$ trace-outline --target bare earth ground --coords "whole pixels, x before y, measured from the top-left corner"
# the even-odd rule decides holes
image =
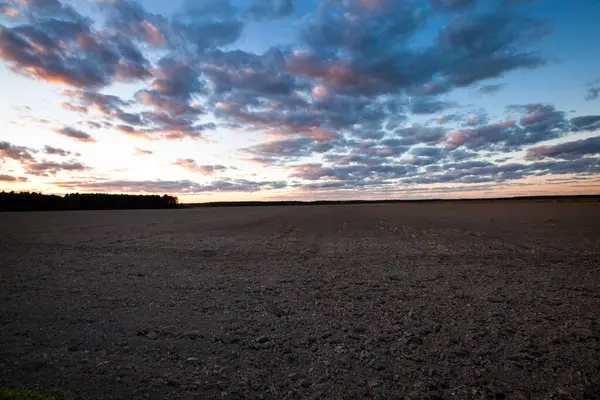
[[[533,399],[600,399],[600,202],[570,203],[417,204],[202,209],[158,211],[112,211],[0,214],[0,385],[38,387],[86,399],[121,399],[288,398]]]

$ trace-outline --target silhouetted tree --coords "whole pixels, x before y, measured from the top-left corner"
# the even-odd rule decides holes
[[[175,208],[179,207],[179,202],[177,197],[166,195],[162,196],[156,195],[134,195],[112,194],[84,194],[76,193],[63,196],[53,195],[45,195],[40,193],[30,192],[0,192],[0,211],[23,211],[78,210],[113,209],[156,209]]]

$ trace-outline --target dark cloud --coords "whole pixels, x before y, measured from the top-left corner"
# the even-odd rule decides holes
[[[84,21],[87,19],[79,14],[71,5],[65,4],[58,0],[18,0],[11,6],[19,13],[15,16],[23,17],[30,21],[43,21],[55,18],[58,18],[70,21]]]
[[[479,153],[460,150],[452,150],[447,148],[437,147],[415,147],[406,155],[407,157],[401,161],[412,165],[421,166],[425,166],[428,172],[438,172],[444,168],[440,163],[447,162],[454,162],[454,163],[479,157]]]
[[[28,180],[28,178],[24,177],[15,177],[10,175],[0,174],[0,182],[8,183],[27,182]]]
[[[194,95],[202,90],[203,86],[198,80],[199,73],[195,72],[186,60],[160,59],[154,74],[155,78],[151,83],[149,89],[137,92],[136,98],[140,105],[151,107],[151,111],[133,112],[126,111],[126,107],[131,107],[133,103],[125,101],[117,96],[82,90],[64,90],[61,94],[79,103],[78,107],[95,110],[114,121],[116,130],[125,134],[152,140],[180,140],[185,138],[198,139],[204,139],[203,132],[217,128],[214,123],[197,123],[196,118],[204,114],[204,108],[194,102]],[[97,129],[102,126],[95,123]]]
[[[528,158],[543,158],[547,157],[568,159],[579,158],[585,155],[591,155],[600,154],[600,136],[591,138],[563,143],[551,146],[539,146],[528,149],[527,154]]]
[[[485,111],[479,111],[481,112],[474,113],[468,116],[464,123],[463,122],[463,126],[470,127],[476,127],[488,124],[490,120],[490,119],[488,115]]]
[[[304,41],[309,50],[295,53],[288,59],[288,69],[295,73],[342,89],[369,94],[409,91],[424,94],[437,94],[449,91],[455,87],[465,87],[486,79],[498,77],[516,69],[533,68],[543,65],[544,61],[530,46],[536,40],[548,34],[550,30],[546,22],[538,19],[522,17],[507,10],[475,15],[465,14],[452,19],[440,32],[436,43],[431,47],[417,51],[408,47],[407,42],[426,22],[427,15],[410,3],[387,0],[373,2],[353,1],[331,1],[321,8],[321,12],[309,22],[304,34]],[[457,1],[447,3],[457,6],[464,2]]]
[[[600,160],[593,158],[586,158],[563,161],[537,162],[529,164],[519,163],[508,163],[499,165],[486,161],[468,161],[448,162],[444,164],[429,165],[425,162],[416,164],[367,166],[368,165],[332,166],[328,167],[321,164],[305,164],[296,166],[290,176],[309,181],[309,183],[300,183],[296,185],[308,190],[315,190],[327,188],[345,188],[388,185],[396,187],[406,185],[437,184],[441,183],[464,184],[494,183],[496,185],[503,182],[522,179],[529,176],[542,176],[554,174],[598,174],[600,170]],[[425,149],[415,152],[419,155],[423,155],[427,158],[442,159],[441,154],[447,150]]]
[[[478,88],[477,91],[482,94],[493,94],[499,91],[504,88],[507,84],[486,84],[488,85],[483,85]]]
[[[52,155],[57,155],[62,157],[73,156],[79,156],[79,154],[78,153],[74,153],[70,151],[46,145],[43,150],[45,154]]]
[[[175,117],[195,117],[205,112],[199,105],[193,104],[194,96],[198,94],[204,93],[204,85],[200,80],[201,70],[194,65],[194,60],[180,57],[164,57],[158,61],[154,74],[155,78],[150,84],[148,89],[140,91],[136,94],[137,100],[142,104],[154,107],[157,111],[165,113]]]
[[[251,93],[268,96],[289,95],[296,89],[306,89],[308,85],[300,83],[296,77],[285,71],[285,54],[280,50],[272,49],[262,55],[257,55],[239,50],[226,52],[220,51],[214,51],[208,55],[202,70],[216,94],[221,96],[232,92]],[[219,100],[225,100],[227,97],[220,97]]]
[[[107,11],[108,17],[108,21],[107,25],[112,29],[128,37],[134,38],[139,41],[155,46],[162,46],[168,43],[169,27],[169,23],[165,17],[147,12],[138,2],[126,0],[113,0],[106,2],[100,2],[101,8]]]
[[[455,18],[441,31],[438,38],[440,57],[448,60],[447,65],[443,67],[445,79],[450,86],[462,87],[471,85],[483,80],[502,76],[506,73],[516,69],[529,69],[539,67],[546,62],[535,52],[525,50],[527,44],[548,34],[549,28],[547,24],[541,20],[500,13],[492,14],[476,16],[472,15],[462,15]],[[522,51],[515,51],[516,47],[524,47]]]
[[[597,99],[600,95],[600,86],[598,87],[591,87],[587,89],[587,93],[585,99],[588,100],[588,101]]]
[[[217,117],[227,121],[227,126],[238,129],[259,130],[272,134],[289,136],[360,138],[364,140],[403,139],[397,146],[406,146],[420,143],[435,144],[443,141],[446,130],[418,126],[413,129],[398,128],[405,121],[405,111],[421,114],[436,113],[454,105],[434,99],[431,94],[446,92],[457,86],[464,86],[532,64],[518,63],[526,58],[540,62],[527,47],[536,39],[544,35],[547,26],[535,19],[525,19],[506,12],[464,17],[452,20],[442,32],[433,47],[416,51],[409,46],[409,39],[426,23],[427,15],[408,3],[383,0],[370,2],[332,0],[323,4],[315,15],[309,18],[302,37],[305,50],[291,51],[273,50],[261,56],[239,51],[210,53],[210,60],[203,69],[210,84],[211,104]],[[284,149],[288,155],[282,162],[288,162],[294,157],[307,157],[320,154],[309,146],[310,140],[280,143],[291,147],[255,152],[248,159],[263,164],[274,164]],[[353,157],[370,155],[332,150],[327,156],[346,161]],[[487,123],[487,118],[468,119],[464,125],[476,127]],[[405,93],[420,94],[412,104],[406,102]],[[463,65],[469,65],[477,76],[467,76],[467,71],[462,71]],[[532,142],[533,126],[528,130],[526,142]],[[332,146],[346,146],[339,139]],[[460,2],[447,5],[458,7]],[[393,137],[385,137],[391,132]]]
[[[90,135],[84,132],[74,128],[70,127],[63,127],[55,130],[55,132],[59,134],[81,142],[87,142],[92,143],[96,140]]]
[[[426,166],[427,165],[435,164],[444,159],[448,154],[448,150],[443,148],[437,147],[416,147],[411,150],[407,162],[412,165]]]
[[[439,113],[447,109],[455,106],[455,104],[450,102],[446,102],[438,100],[431,98],[417,98],[411,102],[410,111],[414,114],[421,115],[428,114],[432,114]]]
[[[243,30],[244,24],[238,16],[237,11],[228,0],[187,0],[182,8],[171,22],[171,28],[174,32],[177,38],[184,41],[176,42],[178,46],[182,46],[197,54],[201,54],[208,50],[228,45],[234,43],[240,36]]]
[[[446,138],[446,145],[450,148],[456,148],[464,146],[470,149],[501,150],[518,149],[524,145],[537,143],[542,141],[560,137],[569,131],[569,123],[566,118],[566,113],[555,110],[553,106],[537,104],[531,104],[522,106],[511,106],[510,109],[518,112],[522,115],[518,123],[514,120],[507,120],[485,125],[479,125],[473,128],[458,129],[447,133]]]
[[[143,127],[135,127],[123,124],[116,125],[114,128],[119,132],[127,135],[147,140],[182,140],[186,138],[197,140],[206,140],[203,135],[203,132],[217,128],[213,123],[190,125],[194,122],[188,122],[184,119],[171,119],[170,117],[162,115],[154,115],[150,118],[157,118],[163,121],[161,125],[157,126]]]
[[[9,28],[2,26],[0,30],[0,55],[15,71],[35,78],[82,88],[92,88],[108,86],[114,81],[127,81],[144,80],[151,77],[151,65],[134,42],[161,47],[188,49],[199,54],[208,49],[233,43],[241,34],[243,23],[234,17],[233,9],[228,1],[189,1],[175,17],[169,20],[163,16],[148,12],[138,2],[123,0],[102,1],[97,4],[107,13],[106,26],[98,30],[91,20],[79,14],[71,7],[57,0],[41,2],[26,1],[22,11],[32,23]]]
[[[0,156],[2,159],[6,158],[15,160],[21,162],[31,162],[35,160],[33,154],[37,151],[28,147],[20,146],[15,146],[8,142],[4,141],[0,141]]]
[[[528,142],[533,143],[539,141],[557,137],[568,130],[569,124],[566,118],[566,112],[558,111],[552,106],[539,104],[530,104],[524,107],[526,114],[519,121],[520,125],[526,129],[528,136]]]
[[[345,181],[360,182],[366,180],[384,180],[400,178],[415,172],[417,167],[409,165],[386,165],[372,166],[364,165],[334,166],[328,167],[321,164],[303,164],[295,166],[289,177],[314,181],[323,179]]]
[[[431,0],[431,6],[434,10],[444,12],[452,12],[459,11],[474,5],[476,2],[476,0]]]
[[[450,148],[456,148],[464,146],[470,149],[486,149],[494,146],[498,144],[502,144],[519,134],[520,130],[516,125],[514,121],[507,120],[502,122],[481,126],[471,129],[461,129],[449,132],[446,139],[446,145]]]
[[[596,80],[587,84],[588,88],[587,87],[586,95],[585,99],[589,101],[594,100],[600,97],[600,79]]]
[[[449,114],[441,115],[429,121],[432,122],[436,122],[441,125],[455,122],[459,122],[465,119],[465,116],[461,113],[453,113]]]
[[[396,129],[394,134],[397,138],[399,145],[409,146],[419,144],[436,144],[441,142],[444,140],[444,136],[447,130],[441,127],[433,127],[414,124],[416,125]]]
[[[78,162],[61,162],[39,161],[34,162],[24,165],[25,171],[29,174],[34,175],[49,176],[56,175],[57,173],[66,171],[69,172],[81,172],[90,170],[90,168]]]
[[[227,167],[220,165],[198,165],[195,160],[191,159],[179,159],[175,161],[170,165],[178,166],[185,169],[189,171],[199,173],[203,175],[212,175],[216,173],[226,171]]]
[[[265,165],[270,165],[288,162],[303,157],[307,157],[315,153],[324,153],[330,150],[334,147],[330,141],[320,140],[303,137],[275,140],[241,149],[241,153],[244,160]]]
[[[98,129],[102,128],[103,125],[100,123],[93,121],[85,121],[84,124],[93,129]]]
[[[69,89],[61,91],[62,95],[72,100],[81,103],[73,110],[79,112],[83,110],[93,109],[107,116],[117,114],[123,110],[121,109],[129,104],[117,96],[103,94],[97,91],[79,90],[73,90]]]
[[[586,116],[582,116],[571,119],[571,126],[574,131],[591,131],[600,130],[600,115],[590,115]]]
[[[569,174],[573,173],[596,174],[600,172],[600,162],[596,159],[577,159],[575,160],[548,162],[538,162],[529,164],[513,163],[500,165],[496,165],[486,161],[481,161],[447,164],[443,165],[440,172],[427,173],[422,173],[416,176],[403,179],[400,181],[405,184],[461,183],[466,184],[493,182],[502,182],[510,180],[518,180],[530,176],[542,176],[552,174]]]
[[[262,0],[254,4],[246,11],[246,17],[254,20],[277,19],[290,16],[294,11],[293,0]]]
[[[345,155],[339,154],[328,154],[323,158],[328,162],[338,166],[342,165],[361,164],[369,166],[374,166],[382,164],[382,162],[385,162],[385,157],[364,155],[352,154]]]
[[[106,86],[115,80],[128,81],[144,79],[150,77],[150,63],[129,39],[119,34],[100,34],[92,30],[90,21],[82,17],[70,20],[58,19],[50,19],[38,21],[31,25],[25,24],[10,28],[0,25],[0,56],[15,72],[33,78],[76,87],[89,88]]]
[[[88,192],[110,192],[133,193],[178,193],[187,194],[217,192],[254,192],[265,190],[280,189],[286,187],[286,182],[270,181],[252,181],[240,179],[221,179],[205,185],[186,180],[174,181],[131,181],[127,180],[87,181],[58,181],[53,184],[71,190],[82,190]]]

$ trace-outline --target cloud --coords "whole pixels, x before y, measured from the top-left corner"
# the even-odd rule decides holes
[[[61,162],[39,161],[34,162],[24,165],[25,171],[29,174],[34,175],[38,175],[47,176],[56,175],[57,173],[66,171],[71,172],[81,172],[90,170],[90,168],[81,163],[77,162]]]
[[[21,162],[31,162],[35,160],[33,154],[37,151],[28,147],[20,146],[15,146],[8,142],[4,141],[0,141],[0,157],[12,159]]]
[[[9,175],[0,174],[0,182],[8,183],[27,182],[28,180],[28,178],[24,177],[16,177]]]
[[[600,170],[600,164],[595,159],[575,159],[577,160],[542,162],[528,164],[512,163],[497,165],[484,161],[479,161],[459,163],[451,163],[443,165],[440,172],[425,172],[413,177],[409,177],[401,180],[403,184],[461,183],[466,184],[493,182],[500,182],[523,179],[528,176],[541,176],[553,174],[570,174],[574,173],[587,174],[598,174]]]
[[[414,114],[421,115],[438,113],[444,110],[455,106],[455,103],[446,102],[438,100],[431,98],[418,98],[411,103],[411,107],[410,111]]]
[[[587,93],[585,99],[588,100],[588,101],[597,99],[600,95],[600,87],[591,87],[587,89]]]
[[[107,11],[108,27],[128,37],[132,37],[141,42],[155,46],[161,46],[166,44],[168,40],[169,30],[169,23],[165,17],[147,12],[138,2],[123,0],[112,0],[99,3],[101,8]]]
[[[591,131],[600,130],[600,115],[590,115],[586,116],[582,116],[571,119],[571,125],[573,130],[581,132],[584,131]]]
[[[185,41],[180,45],[188,48],[191,52],[201,54],[208,50],[228,45],[234,43],[241,35],[244,25],[243,21],[238,17],[236,9],[229,0],[186,0],[183,6],[171,21],[171,29],[175,32],[177,37]]]
[[[81,142],[85,142],[92,143],[96,141],[93,137],[86,133],[77,129],[70,127],[63,127],[55,130],[55,132],[59,134]]]
[[[303,164],[295,166],[289,177],[314,181],[323,179],[345,181],[353,181],[355,184],[362,181],[367,180],[381,181],[389,179],[394,179],[406,176],[416,171],[416,167],[409,165],[388,165],[370,166],[366,165],[334,166],[328,167],[321,164]]]
[[[104,115],[110,116],[120,112],[122,108],[129,104],[117,96],[103,94],[97,91],[65,89],[61,91],[61,95],[71,99],[80,103],[80,105],[75,107],[73,111],[81,112],[83,110],[92,109]]]
[[[85,107],[71,104],[66,102],[59,103],[63,109],[74,112],[85,114],[88,112],[88,109]]]
[[[586,93],[585,100],[591,101],[596,99],[600,97],[600,79],[596,80],[587,84],[588,87]]]
[[[476,0],[431,0],[431,6],[434,10],[442,12],[452,12],[459,11],[474,5],[476,2]]]
[[[74,153],[70,151],[46,145],[43,150],[45,154],[52,155],[57,155],[62,157],[73,156],[79,156],[79,153]]]
[[[537,143],[542,141],[560,137],[569,131],[569,123],[566,118],[566,113],[555,110],[553,106],[538,104],[510,106],[510,110],[515,110],[522,115],[518,123],[514,120],[506,120],[490,124],[475,126],[477,127],[454,130],[446,134],[446,145],[450,148],[456,148],[464,146],[470,149],[501,150],[518,149],[524,145]]]
[[[52,18],[37,20],[31,24],[24,24],[11,27],[0,25],[0,56],[11,68],[14,72],[36,79],[82,88],[94,88],[106,86],[115,81],[134,81],[150,77],[150,63],[133,43],[123,35],[98,33],[92,30],[92,23],[69,7],[75,15],[70,19],[60,19]],[[63,6],[58,1],[51,3]]]
[[[214,123],[197,123],[195,119],[205,113],[200,105],[192,104],[194,94],[202,90],[202,86],[198,81],[198,75],[190,69],[187,61],[176,61],[168,59],[161,59],[155,73],[155,79],[150,84],[151,89],[138,91],[136,97],[140,104],[152,107],[151,111],[132,112],[126,111],[126,107],[131,107],[132,103],[124,100],[117,96],[82,90],[63,90],[61,94],[78,102],[80,106],[95,111],[108,118],[114,123],[116,130],[127,135],[134,136],[150,140],[180,140],[186,138],[204,140],[203,132],[217,128]]]
[[[397,139],[399,145],[408,146],[418,144],[436,144],[442,141],[447,130],[441,127],[432,127],[415,124],[411,126],[399,128],[395,130],[394,135]]]
[[[449,114],[441,115],[430,121],[434,121],[441,125],[454,122],[459,122],[464,120],[465,116],[461,113],[453,113]]]
[[[485,183],[492,183],[496,186],[500,183],[513,180],[519,180],[529,176],[541,176],[557,174],[587,174],[592,175],[600,173],[600,164],[597,159],[589,158],[582,158],[564,161],[544,161],[527,164],[523,163],[508,163],[497,165],[490,162],[477,160],[449,162],[431,165],[427,162],[401,165],[384,165],[372,166],[362,165],[340,166],[324,166],[318,163],[314,164],[304,164],[294,167],[292,176],[309,182],[299,182],[294,185],[307,190],[316,190],[340,188],[356,188],[365,186],[378,187],[403,187],[415,185],[448,183],[469,185]],[[441,161],[445,159],[440,153],[448,150],[424,149],[416,152],[416,155],[424,155]]]
[[[61,3],[59,0],[17,0],[12,2],[14,7],[16,7],[19,16],[31,21],[47,20],[54,18],[58,18],[71,21],[79,21],[86,20],[72,6]]]
[[[263,0],[252,5],[245,13],[247,18],[259,21],[265,19],[277,19],[287,17],[293,14],[294,10],[293,0]]]
[[[305,137],[294,138],[275,140],[252,146],[241,149],[240,152],[243,156],[243,160],[265,165],[273,165],[283,163],[287,161],[291,161],[303,157],[307,157],[315,153],[324,153],[330,150],[334,147],[331,142],[317,139],[313,139]]]
[[[4,1],[0,1],[0,15],[2,15],[13,18],[19,16],[19,12],[18,11],[14,6],[15,5]]]
[[[152,155],[153,153],[152,151],[138,148],[134,148],[134,154],[139,155]]]
[[[222,172],[228,169],[222,165],[198,165],[195,160],[191,159],[179,159],[172,163],[172,165],[180,167],[185,169],[189,171],[199,173],[203,175],[212,175],[218,172]]]
[[[548,157],[570,159],[575,158],[579,158],[585,155],[589,155],[600,154],[600,136],[591,138],[563,143],[551,146],[539,146],[528,149],[527,153],[527,157],[532,158],[543,158]]]
[[[481,112],[474,113],[468,116],[466,120],[463,124],[463,126],[470,127],[476,127],[488,124],[490,120],[489,116],[488,115],[485,111],[479,111]]]
[[[505,87],[506,87],[506,84],[489,84],[485,85],[481,85],[477,90],[479,93],[484,94],[492,94],[496,93]]]
[[[60,181],[54,182],[55,185],[70,190],[82,190],[88,192],[139,193],[175,193],[188,194],[216,192],[255,192],[263,190],[267,190],[280,189],[286,187],[286,183],[277,181],[258,181],[223,179],[204,185],[187,180],[171,181],[163,181],[159,180],[153,181],[113,180],[100,181],[96,180],[92,181]]]
[[[478,16],[468,15],[461,15],[453,19],[440,33],[438,37],[440,57],[446,57],[451,61],[444,69],[445,80],[450,86],[461,87],[468,86],[483,80],[502,76],[510,71],[518,69],[530,69],[545,65],[545,60],[535,52],[526,50],[526,45],[548,34],[549,28],[546,22],[537,19],[498,13]],[[515,46],[525,48],[520,51],[515,51]]]

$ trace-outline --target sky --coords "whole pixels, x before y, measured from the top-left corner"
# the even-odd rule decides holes
[[[473,198],[533,195],[600,193],[600,53],[595,38],[600,37],[600,0],[249,0],[0,0],[0,190],[52,193],[87,192],[174,194],[183,202],[264,200]]]

